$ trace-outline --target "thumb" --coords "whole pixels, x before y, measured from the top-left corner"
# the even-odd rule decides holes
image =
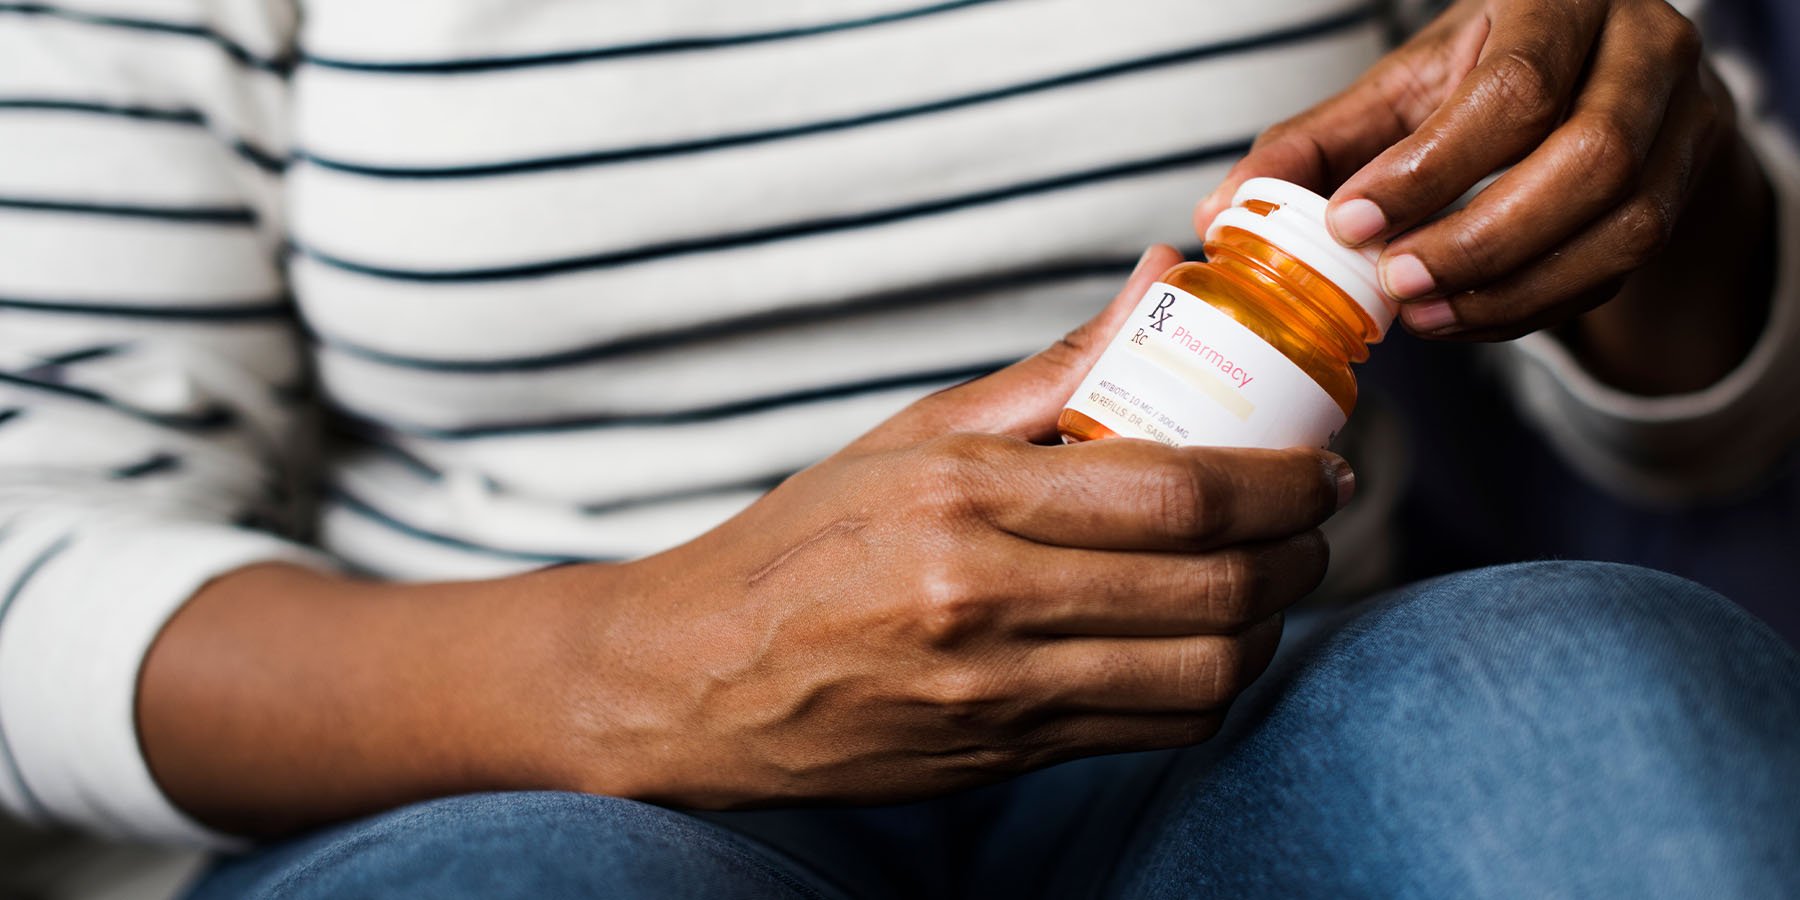
[[[1343,91],[1261,133],[1247,153],[1228,172],[1218,187],[1195,207],[1194,227],[1202,239],[1216,214],[1228,207],[1235,192],[1246,181],[1255,177],[1273,177],[1292,182],[1326,196],[1391,145],[1407,136],[1430,111],[1428,94],[1434,92],[1419,84],[1416,58],[1427,51],[1423,40],[1391,54]],[[1429,52],[1436,52],[1437,35],[1432,34]]]
[[[1055,433],[1055,422],[1063,406],[1151,284],[1169,268],[1183,261],[1180,252],[1160,243],[1145,250],[1122,289],[1100,313],[1051,346],[998,372],[923,398],[859,440],[854,446],[865,449],[905,446],[947,433],[972,432],[1009,435],[1033,442],[1048,441]]]

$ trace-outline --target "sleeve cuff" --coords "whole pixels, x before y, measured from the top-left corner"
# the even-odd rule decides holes
[[[1761,122],[1745,129],[1775,191],[1777,236],[1775,291],[1762,335],[1741,364],[1727,376],[1702,391],[1649,398],[1612,388],[1588,373],[1562,343],[1542,331],[1514,341],[1504,368],[1522,408],[1571,464],[1596,483],[1622,496],[1659,504],[1684,503],[1741,490],[1771,470],[1800,433],[1800,407],[1793,403],[1792,390],[1800,381],[1800,158],[1791,139],[1776,125]]]
[[[190,522],[109,520],[66,533],[39,527],[0,544],[0,576],[12,601],[0,620],[0,752],[11,755],[0,775],[5,799],[27,818],[120,838],[216,847],[232,847],[232,839],[201,826],[173,805],[156,784],[141,753],[136,727],[135,698],[141,661],[168,618],[208,580],[257,561],[286,561],[329,568],[320,555],[268,535],[227,526]]]

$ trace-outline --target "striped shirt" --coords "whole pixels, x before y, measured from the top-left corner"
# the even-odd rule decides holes
[[[1148,242],[1191,243],[1191,209],[1260,129],[1338,90],[1380,55],[1391,23],[1367,0],[791,0],[751,3],[716,0],[69,0],[0,4],[0,802],[16,816],[116,836],[193,841],[210,837],[163,798],[140,757],[132,718],[137,667],[163,621],[208,578],[252,562],[282,558],[396,578],[487,577],[571,559],[633,559],[694,537],[919,396],[1023,357],[1094,313]],[[1580,468],[1619,490],[1649,496],[1718,488],[1705,473],[1764,468],[1795,431],[1793,406],[1772,398],[1800,355],[1800,275],[1783,271],[1775,319],[1746,365],[1708,393],[1656,399],[1623,396],[1591,379],[1548,337],[1499,350],[1524,408]],[[1783,189],[1783,245],[1795,249],[1793,155],[1772,131],[1762,145]]]

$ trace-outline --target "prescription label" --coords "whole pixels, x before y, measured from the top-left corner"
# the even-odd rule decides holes
[[[1278,449],[1298,446],[1325,447],[1346,421],[1345,413],[1316,381],[1259,336],[1197,296],[1160,281],[1150,287],[1112,343],[1070,401],[1069,407],[1090,417],[1122,436],[1146,438],[1177,446],[1233,446]]]

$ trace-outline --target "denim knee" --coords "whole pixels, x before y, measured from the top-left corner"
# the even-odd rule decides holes
[[[1467,614],[1577,619],[1598,627],[1618,629],[1623,638],[1684,622],[1688,627],[1762,630],[1758,621],[1715,591],[1681,577],[1643,567],[1610,562],[1543,560],[1474,569],[1441,576],[1401,589],[1384,598],[1388,607],[1415,607],[1420,614],[1445,616],[1447,625],[1458,620],[1480,625]]]
[[[1414,585],[1374,601],[1302,655],[1267,688],[1273,699],[1218,760],[1174,785],[1124,879],[1126,896],[1597,897],[1800,896],[1800,820],[1791,806],[1800,775],[1800,658],[1778,636],[1713,592],[1670,575],[1607,563],[1541,562],[1466,572]]]
[[[203,883],[193,897],[326,898],[413,896],[458,897],[644,897],[816,898],[822,895],[789,862],[724,829],[677,812],[630,800],[559,792],[521,792],[450,797],[409,806],[224,864]]]
[[[1388,703],[1395,712],[1434,702],[1446,704],[1443,713],[1521,715],[1540,726],[1556,717],[1592,723],[1608,715],[1631,714],[1641,725],[1692,726],[1722,715],[1794,724],[1800,713],[1800,656],[1762,623],[1713,591],[1673,575],[1626,565],[1590,562],[1543,561],[1472,570],[1427,581],[1379,599],[1325,644],[1318,666],[1356,685],[1366,709]]]
[[[1562,871],[1562,889],[1577,894],[1700,895],[1737,886],[1752,894],[1767,890],[1783,864],[1800,862],[1800,822],[1790,807],[1800,776],[1800,656],[1772,631],[1715,592],[1668,574],[1625,565],[1555,561],[1482,569],[1435,579],[1382,598],[1328,642],[1287,698],[1315,721],[1327,710],[1345,720],[1329,736],[1338,774],[1379,795],[1407,786],[1386,799],[1392,828],[1443,853],[1484,857],[1453,868],[1522,877],[1535,866]],[[1450,829],[1455,842],[1419,834],[1423,828]],[[1578,865],[1569,860],[1574,848],[1587,857]]]

